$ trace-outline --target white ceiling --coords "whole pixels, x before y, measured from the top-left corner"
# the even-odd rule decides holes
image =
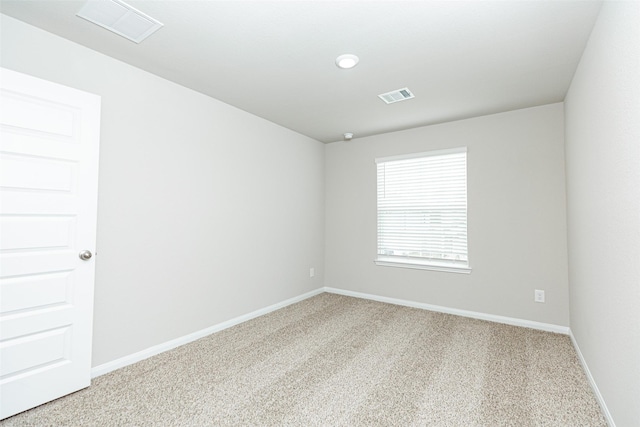
[[[62,1],[1,0],[1,12],[257,115],[323,142],[341,141],[343,132],[352,132],[358,137],[562,101],[566,93],[601,5],[595,1],[290,1],[245,1],[133,0],[126,2],[166,25],[142,43],[137,44],[75,16],[85,1],[66,0]],[[415,95],[414,99],[387,105],[376,95],[407,86]],[[339,70],[334,63],[336,56],[352,52],[360,57],[360,63],[351,70]]]

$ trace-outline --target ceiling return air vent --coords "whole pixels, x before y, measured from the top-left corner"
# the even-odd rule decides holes
[[[410,99],[415,97],[408,88],[403,88],[398,90],[397,90],[378,95],[379,98],[383,100],[387,104],[389,104]]]
[[[88,0],[76,15],[130,40],[138,44],[163,26],[160,22],[141,12],[120,0]]]

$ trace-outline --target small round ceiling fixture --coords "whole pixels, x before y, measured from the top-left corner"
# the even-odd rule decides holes
[[[345,133],[344,134],[344,140],[347,141],[351,141],[354,135],[353,133],[349,132]]]
[[[338,67],[344,69],[349,69],[354,67],[358,64],[359,60],[359,59],[356,55],[350,54],[344,54],[337,57],[335,62]]]

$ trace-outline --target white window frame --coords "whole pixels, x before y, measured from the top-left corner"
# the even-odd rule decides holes
[[[380,192],[378,177],[380,165],[386,163],[404,160],[452,154],[465,153],[464,188],[465,220],[465,232],[468,230],[468,216],[467,193],[468,189],[467,176],[467,147],[459,147],[455,148],[387,157],[376,158],[377,196],[376,215],[377,213],[376,248],[376,256],[375,263],[380,266],[397,267],[415,269],[431,270],[458,273],[468,274],[472,271],[469,261],[468,238],[468,233],[465,233],[466,238],[466,263],[464,260],[458,261],[421,257],[415,257],[396,255],[385,255],[380,253],[380,203],[378,199]]]

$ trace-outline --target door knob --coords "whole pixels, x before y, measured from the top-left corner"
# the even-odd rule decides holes
[[[84,250],[79,253],[80,260],[81,259],[86,261],[92,258],[92,254],[91,251],[87,250]]]

